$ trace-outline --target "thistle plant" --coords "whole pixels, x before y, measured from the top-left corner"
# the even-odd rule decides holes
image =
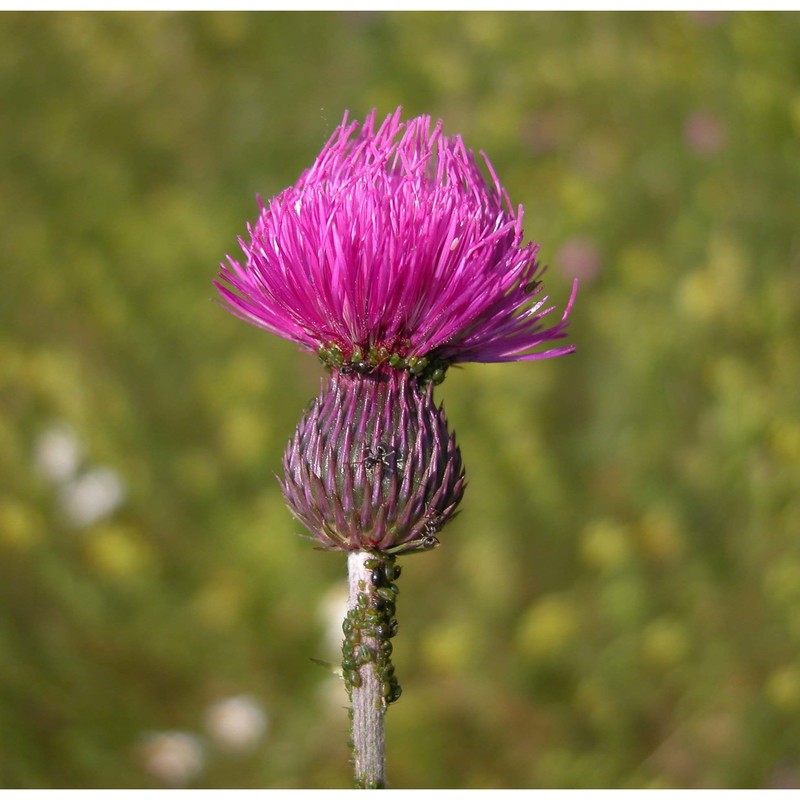
[[[316,354],[330,374],[304,414],[285,450],[281,484],[288,507],[319,548],[348,553],[349,597],[343,628],[342,674],[350,700],[355,786],[380,788],[386,785],[383,724],[386,710],[402,693],[392,665],[399,556],[435,549],[444,526],[456,513],[466,485],[461,455],[442,408],[434,403],[433,390],[454,363],[534,360],[572,353],[574,345],[550,346],[565,335],[576,286],[559,320],[547,326],[548,307],[535,243],[523,243],[523,209],[514,208],[485,155],[480,163],[459,136],[449,137],[425,115],[403,122],[399,108],[378,126],[374,110],[361,125],[345,117],[312,165],[294,185],[266,203],[240,243],[244,259],[227,258],[215,282],[225,304],[235,314]]]

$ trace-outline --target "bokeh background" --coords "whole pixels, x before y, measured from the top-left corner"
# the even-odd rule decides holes
[[[283,505],[276,480],[282,448],[324,373],[313,357],[236,319],[215,303],[211,279],[257,211],[255,194],[275,195],[309,165],[347,107],[360,120],[370,108],[432,114],[489,155],[514,202],[526,206],[526,236],[541,243],[551,298],[563,306],[573,276],[582,279],[571,330],[575,356],[530,364],[476,365],[452,371],[438,391],[460,440],[470,482],[461,513],[434,552],[405,559],[395,657],[404,693],[387,717],[390,783],[403,787],[755,787],[800,785],[800,59],[800,16],[793,14],[340,13],[7,13],[0,16],[0,230],[3,248],[0,327],[0,786],[29,788],[174,787],[349,787],[346,696],[338,680],[309,659],[336,660],[345,559],[313,550]]]

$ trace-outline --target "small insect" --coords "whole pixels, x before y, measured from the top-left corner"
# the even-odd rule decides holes
[[[377,623],[383,618],[383,614],[379,611],[373,607],[371,607],[366,609],[365,616],[365,621],[368,623]]]
[[[358,659],[359,663],[364,664],[369,662],[372,658],[372,652],[370,648],[365,644],[361,644],[358,649],[356,654]]]
[[[343,364],[340,369],[342,374],[348,374],[354,372],[363,375],[369,374],[374,371],[375,365],[370,363],[365,359],[363,350],[359,347],[355,347],[351,353],[349,362]]]
[[[438,545],[439,541],[436,535],[442,527],[442,521],[437,513],[427,519],[423,527],[423,534],[422,544],[425,549],[432,549]]]
[[[371,571],[371,582],[374,587],[378,587],[383,586],[385,581],[386,577],[383,570],[380,568],[376,568]]]
[[[385,601],[389,602],[393,602],[396,592],[393,591],[391,586],[381,586],[376,589],[376,594]]]
[[[345,364],[339,369],[342,374],[350,374],[354,372],[363,375],[371,374],[375,368],[363,360],[359,360],[351,363]]]
[[[388,681],[393,677],[395,672],[395,668],[393,664],[389,663],[383,667],[380,673],[381,678]]]
[[[395,613],[395,605],[393,598],[390,600],[379,596],[375,596],[372,602],[375,610],[378,614],[381,614],[390,617]]]
[[[362,678],[360,674],[357,670],[352,670],[347,673],[347,681],[352,687],[357,688],[362,685]]]
[[[537,293],[542,283],[542,281],[538,279],[531,280],[522,287],[523,294],[531,295]]]
[[[354,644],[359,642],[361,637],[361,633],[359,629],[352,629],[348,631],[345,631],[344,636],[346,642],[350,644]]]
[[[365,456],[362,463],[368,471],[373,471],[376,467],[381,466],[388,470],[394,470],[402,466],[404,460],[402,455],[395,449],[391,449],[386,445],[381,443],[371,449],[365,448]]]
[[[342,666],[343,670],[347,671],[351,671],[356,669],[357,665],[356,661],[348,657],[344,657],[342,661]]]

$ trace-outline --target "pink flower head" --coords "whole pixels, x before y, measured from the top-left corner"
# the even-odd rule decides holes
[[[352,364],[410,367],[471,361],[496,362],[539,359],[573,352],[573,345],[541,349],[564,336],[575,287],[561,319],[548,328],[543,319],[553,310],[542,293],[536,243],[523,244],[522,207],[515,212],[488,159],[482,158],[490,179],[485,178],[473,152],[466,148],[460,136],[448,137],[424,115],[403,123],[400,108],[377,127],[374,110],[361,126],[346,115],[314,163],[294,185],[263,205],[257,222],[248,228],[248,240],[239,240],[246,257],[243,264],[228,256],[215,283],[231,311],[245,320],[318,353],[331,367]]]

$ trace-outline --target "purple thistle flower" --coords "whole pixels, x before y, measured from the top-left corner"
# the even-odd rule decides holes
[[[342,674],[351,702],[352,738],[356,787],[385,787],[384,713],[401,694],[390,657],[398,624],[395,615],[396,579],[401,573],[394,556],[436,547],[440,530],[455,516],[466,485],[461,455],[442,408],[433,401],[433,389],[452,362],[533,360],[573,352],[574,345],[550,346],[564,337],[577,283],[559,321],[547,327],[544,320],[553,309],[543,294],[537,244],[523,244],[522,207],[515,211],[486,156],[482,157],[488,180],[460,137],[444,137],[441,123],[422,116],[403,123],[400,108],[377,128],[374,110],[361,126],[345,117],[312,166],[295,184],[267,203],[241,243],[245,263],[228,258],[214,283],[233,314],[317,353],[332,372],[300,420],[284,452],[282,489],[289,508],[322,549],[348,551],[349,594],[347,615],[343,623]]]
[[[385,363],[421,373],[429,363],[445,370],[450,363],[471,361],[492,362],[530,360],[572,353],[574,345],[541,349],[566,336],[567,319],[575,297],[576,285],[559,321],[547,328],[544,319],[553,309],[543,294],[537,244],[523,244],[522,206],[515,212],[488,159],[482,154],[489,181],[484,177],[474,153],[466,148],[460,136],[445,137],[440,120],[432,128],[430,117],[421,116],[404,123],[399,108],[377,128],[374,110],[360,127],[346,115],[314,163],[295,184],[264,205],[254,226],[248,226],[249,240],[239,240],[246,257],[243,265],[229,256],[215,284],[231,311],[245,320],[318,353],[329,366],[360,364],[370,367]]]
[[[324,549],[381,551],[392,554],[430,548],[438,544],[436,533],[452,518],[463,494],[465,482],[461,456],[453,434],[449,433],[443,408],[433,403],[431,383],[422,388],[415,377],[397,369],[365,376],[336,371],[307,410],[285,450],[283,489],[289,508]]]

